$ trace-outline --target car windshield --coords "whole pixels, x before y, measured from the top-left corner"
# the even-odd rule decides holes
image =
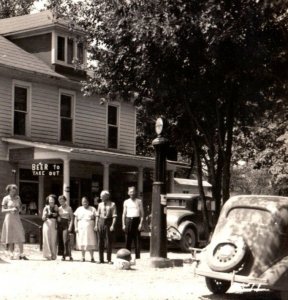
[[[186,200],[184,199],[167,199],[167,206],[171,206],[184,207],[186,206]]]
[[[250,223],[252,224],[267,225],[271,222],[272,216],[270,212],[268,211],[259,209],[251,208],[236,207],[236,208],[231,209],[228,213],[227,217],[235,222],[239,223],[244,222]]]

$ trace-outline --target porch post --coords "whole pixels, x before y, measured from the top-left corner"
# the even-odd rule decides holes
[[[44,176],[39,176],[39,181],[38,186],[39,184],[38,201],[38,213],[41,217],[43,209],[45,204],[44,201]]]
[[[168,178],[169,182],[169,192],[172,193],[174,192],[174,174],[175,174],[174,170],[170,170],[168,171],[169,177],[168,175],[169,180]]]
[[[103,164],[103,189],[105,190],[109,190],[109,169],[110,163],[106,162],[104,163]]]
[[[139,167],[138,170],[138,178],[137,185],[138,195],[141,199],[143,196],[143,167]]]
[[[63,159],[63,161],[64,166],[63,169],[63,194],[67,199],[67,203],[69,206],[70,202],[70,160],[67,158]]]

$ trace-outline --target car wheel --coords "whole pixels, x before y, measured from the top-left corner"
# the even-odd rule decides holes
[[[238,236],[233,236],[225,240],[212,244],[208,245],[207,256],[207,263],[210,268],[214,271],[221,272],[227,272],[235,270],[240,266],[247,252],[247,247],[242,237]]]
[[[226,292],[230,287],[231,286],[231,282],[229,281],[221,280],[213,278],[207,277],[205,277],[206,285],[209,290],[210,291],[214,294],[222,294],[226,293]]]
[[[182,236],[180,243],[180,247],[183,252],[190,252],[190,248],[192,247],[192,248],[196,246],[196,235],[193,229],[189,228],[186,228],[183,233]]]

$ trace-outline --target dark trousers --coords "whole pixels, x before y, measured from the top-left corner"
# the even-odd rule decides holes
[[[132,218],[127,217],[126,220],[125,224],[126,228],[126,247],[130,252],[131,250],[132,242],[134,242],[135,250],[135,255],[137,259],[140,258],[140,232],[138,229],[140,222],[140,217]]]
[[[98,242],[99,260],[100,262],[104,262],[104,254],[105,244],[106,242],[107,254],[107,261],[111,261],[112,250],[113,234],[110,230],[113,220],[113,218],[109,218],[105,219],[103,218],[99,218],[98,225]]]
[[[60,222],[58,224],[58,255],[60,255],[70,257],[71,255],[71,251],[70,238],[68,230],[69,224],[69,220],[61,218]]]

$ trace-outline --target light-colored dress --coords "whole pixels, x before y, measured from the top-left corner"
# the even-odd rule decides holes
[[[1,238],[1,243],[9,244],[16,243],[16,244],[25,242],[25,234],[23,226],[20,217],[19,212],[21,209],[21,205],[22,205],[20,197],[18,196],[12,199],[10,195],[8,195],[3,198],[2,205],[5,209],[17,208],[17,211],[13,212],[6,212],[5,218],[3,224]]]
[[[43,255],[45,258],[55,260],[57,255],[57,216],[53,217],[51,215],[52,212],[49,206],[50,205],[46,205],[43,211],[43,215],[42,217],[44,221],[43,226]],[[57,214],[58,209],[56,205],[54,210]]]
[[[95,224],[96,210],[94,207],[90,206],[87,208],[82,207],[84,206],[80,206],[74,213],[74,214],[77,219],[78,224],[77,229],[78,227],[78,232],[76,236],[76,246],[78,250],[96,250],[96,235],[94,229]]]

